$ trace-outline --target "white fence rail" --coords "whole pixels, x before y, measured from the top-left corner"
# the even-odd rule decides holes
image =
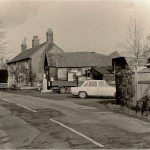
[[[0,83],[0,89],[3,89],[8,88],[8,83]]]

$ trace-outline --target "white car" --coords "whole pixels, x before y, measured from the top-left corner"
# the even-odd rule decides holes
[[[78,87],[71,87],[71,93],[74,95],[76,95],[83,99],[87,97],[88,96],[115,96],[116,90],[116,88],[108,85],[108,83],[104,80],[88,80],[84,82],[82,86]]]

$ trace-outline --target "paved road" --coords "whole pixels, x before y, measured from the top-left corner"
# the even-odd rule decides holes
[[[102,107],[103,108],[98,108],[89,106],[79,105],[72,100],[68,99],[62,101],[26,96],[1,92],[0,95],[0,148],[26,148],[31,149],[35,148],[42,149],[40,148],[57,149],[61,148],[66,149],[72,149],[74,148],[79,149],[86,148],[84,149],[105,148],[150,148],[150,125],[149,123],[110,112]]]

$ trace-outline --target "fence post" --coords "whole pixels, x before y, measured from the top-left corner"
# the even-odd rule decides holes
[[[137,101],[139,97],[138,92],[138,84],[139,78],[139,74],[136,70],[135,72],[135,79],[134,77],[135,83],[135,103]]]

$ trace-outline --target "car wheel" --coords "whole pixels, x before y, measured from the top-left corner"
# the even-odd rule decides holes
[[[59,90],[61,94],[65,94],[67,91],[68,90],[64,87],[61,87]]]
[[[87,93],[85,92],[79,92],[79,95],[78,93],[79,98],[84,99],[87,97]]]

